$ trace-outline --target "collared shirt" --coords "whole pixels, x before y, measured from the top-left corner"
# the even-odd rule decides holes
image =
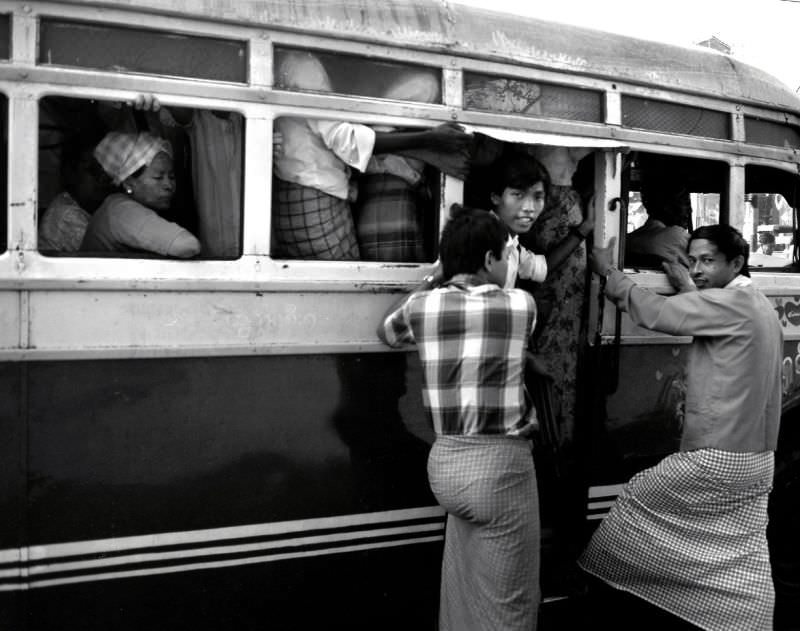
[[[678,252],[685,253],[689,242],[689,234],[688,230],[678,225],[668,226],[658,219],[648,218],[643,225],[626,236],[626,265],[639,266],[653,266],[660,267],[661,260],[672,260]]]
[[[281,117],[275,120],[275,131],[282,133],[282,151],[274,162],[274,175],[285,181],[316,189],[339,199],[349,199],[349,187],[350,167],[365,171],[375,145],[375,131],[367,126],[342,122],[291,117]]]
[[[615,271],[608,275],[606,294],[640,326],[674,335],[694,336],[686,367],[688,372],[684,427],[681,443],[681,451],[703,448],[713,448],[734,452],[757,452],[772,451],[776,449],[781,409],[781,378],[783,333],[774,309],[768,299],[745,276],[738,276],[724,288],[712,288],[664,296],[639,287],[623,273]]]
[[[82,208],[78,204],[68,192],[62,192],[53,199],[47,208],[39,224],[38,235],[39,242],[38,249],[46,251],[75,252],[79,249],[92,216]]]
[[[493,284],[476,284],[476,279],[468,275],[457,275],[442,287],[413,294],[383,322],[383,331],[388,345],[395,347],[416,343],[424,370],[423,400],[432,414],[435,433],[442,435],[463,435],[501,434],[526,437],[536,427],[535,412],[526,405],[523,378],[527,343],[536,321],[536,305],[530,294],[518,289],[503,289]]]
[[[535,282],[543,282],[547,275],[547,261],[544,255],[536,254],[521,246],[517,235],[510,237],[513,247],[509,257],[509,270],[517,269],[517,274],[509,273],[504,286],[507,289],[513,288],[516,282],[517,278],[529,279]]]

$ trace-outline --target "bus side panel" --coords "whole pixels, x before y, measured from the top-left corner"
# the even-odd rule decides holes
[[[605,414],[595,418],[589,465],[595,484],[615,483],[627,479],[644,467],[652,464],[678,448],[683,414],[684,383],[682,377],[688,349],[686,345],[647,344],[643,345],[623,345],[616,349],[610,346],[602,347],[597,387],[612,389],[606,398]],[[601,383],[601,377],[607,381]]]
[[[318,355],[44,362],[28,363],[30,489],[28,509],[30,558],[29,629],[48,629],[65,619],[86,621],[75,628],[315,628],[319,617],[331,615],[358,628],[381,628],[379,615],[408,620],[407,628],[432,628],[441,559],[442,516],[421,518],[420,511],[438,511],[427,484],[426,465],[430,434],[419,391],[420,369],[416,354],[382,353],[353,355]],[[385,523],[370,523],[371,515],[392,514]]]
[[[593,466],[606,477],[611,474],[611,479],[597,482],[613,481],[615,475],[626,479],[643,467],[678,449],[683,419],[683,402],[685,394],[685,364],[688,354],[689,345],[643,344],[619,346],[618,369],[614,360],[614,349],[610,346],[603,347],[600,374],[611,380],[616,373],[615,387],[606,399],[605,417],[594,427],[605,447],[593,450]],[[783,401],[784,413],[800,404],[800,348],[796,339],[784,340],[783,378]]]
[[[29,364],[30,416],[30,542],[34,544],[322,517],[435,504],[424,474],[428,444],[406,428],[423,426],[424,414],[418,389],[405,396],[406,360],[414,356],[402,354],[365,354],[357,356],[326,355],[46,362]]]
[[[23,384],[24,368],[19,364],[0,364],[0,433],[0,629],[24,629],[23,616],[24,593],[18,590],[21,580],[20,549],[25,541],[25,512],[26,490],[25,467],[25,444],[26,428],[23,410],[25,405]]]

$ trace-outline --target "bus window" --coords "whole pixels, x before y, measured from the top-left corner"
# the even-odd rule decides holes
[[[247,44],[243,41],[232,40],[141,28],[122,27],[106,24],[43,17],[40,21],[37,64],[96,69],[109,72],[130,72],[240,83],[247,83]]]
[[[362,171],[348,167],[336,155],[345,149],[337,145],[339,136],[335,131],[340,122],[292,117],[281,117],[275,120],[275,129],[282,136],[282,148],[274,163],[273,194],[273,232],[272,255],[279,258],[328,260],[356,260],[418,262],[434,260],[438,220],[440,172],[421,160],[404,155],[384,154],[369,156]],[[367,128],[356,124],[355,137],[359,137]]]
[[[512,78],[502,77],[466,72],[464,76],[464,97],[465,109],[540,117],[597,122],[603,122],[603,94],[598,91]]]
[[[441,71],[415,65],[363,58],[358,56],[318,51],[310,52],[301,50],[275,47],[275,86],[280,89],[332,93],[427,103],[441,104]],[[305,73],[294,71],[301,66]],[[317,69],[311,73],[312,63]]]
[[[723,139],[731,139],[730,117],[726,112],[669,102],[627,95],[622,96],[622,125],[626,127],[677,134]]]
[[[740,227],[743,235],[750,245],[750,254],[749,263],[751,268],[782,268],[793,264],[795,247],[797,192],[797,176],[785,171],[762,166],[748,165],[745,170],[745,202],[744,225]]]
[[[661,269],[661,261],[674,256],[675,251],[685,249],[690,231],[698,226],[719,223],[723,195],[728,185],[728,168],[725,163],[702,159],[663,155],[633,151],[627,158],[623,174],[623,192],[627,191],[628,205],[625,250],[625,265],[629,267]]]
[[[45,255],[190,258],[233,259],[241,255],[241,203],[244,124],[241,114],[198,109],[162,107],[159,112],[135,112],[124,103],[53,96],[40,100],[39,159],[39,250]]]

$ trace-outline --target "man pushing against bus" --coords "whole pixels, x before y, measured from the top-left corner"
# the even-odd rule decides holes
[[[507,231],[497,216],[487,211],[456,208],[442,233],[440,251],[442,278],[431,277],[390,307],[378,328],[379,338],[392,347],[416,343],[424,372],[423,399],[432,416],[436,439],[428,459],[428,478],[436,499],[448,513],[442,571],[439,631],[535,630],[539,599],[539,552],[540,530],[536,479],[529,437],[536,427],[535,413],[526,406],[523,379],[528,341],[536,322],[536,305],[530,294],[520,289],[503,289],[513,246]]]
[[[600,525],[579,562],[584,569],[602,581],[595,588],[604,591],[598,602],[608,608],[616,629],[699,628],[714,631],[772,629],[774,594],[766,536],[768,496],[772,483],[781,409],[782,331],[771,302],[753,286],[748,273],[748,245],[735,227],[711,224],[696,229],[689,238],[689,269],[676,262],[663,264],[671,280],[681,291],[673,296],[663,296],[639,287],[611,264],[611,248],[595,248],[590,261],[594,272],[607,278],[605,294],[639,326],[675,335],[693,336],[688,359],[684,426],[679,451],[630,479],[607,517]]]

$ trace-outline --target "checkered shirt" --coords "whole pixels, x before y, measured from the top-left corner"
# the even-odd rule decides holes
[[[463,435],[502,434],[516,436],[528,436],[536,428],[535,411],[527,405],[523,380],[527,343],[536,321],[536,307],[533,298],[523,290],[505,290],[493,284],[477,284],[474,277],[459,274],[441,288],[413,294],[382,323],[387,344],[396,347],[416,343],[424,370],[423,400],[433,416],[434,431],[441,435]]]

